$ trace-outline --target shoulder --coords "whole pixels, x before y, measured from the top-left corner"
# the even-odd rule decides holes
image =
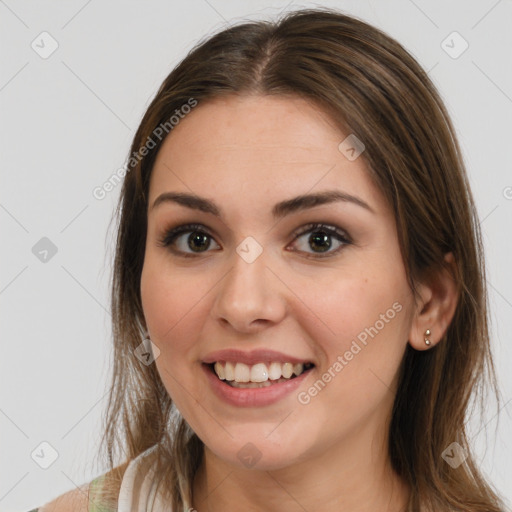
[[[76,512],[89,512],[89,494],[90,484],[84,484],[83,486],[65,493],[36,510],[39,512],[63,512],[72,510]]]
[[[128,462],[119,466],[108,472],[97,477],[91,481],[61,495],[51,501],[36,509],[37,512],[68,512],[72,510],[74,512],[115,512],[117,509],[117,500],[124,473],[128,464]]]

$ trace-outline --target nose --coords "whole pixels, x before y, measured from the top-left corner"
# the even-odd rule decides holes
[[[211,312],[215,320],[225,326],[242,333],[254,333],[278,323],[283,319],[286,313],[286,300],[283,291],[284,284],[276,277],[276,273],[267,268],[267,259],[264,251],[256,260],[250,263],[243,259],[235,250],[232,259],[233,265],[216,288],[216,297]]]

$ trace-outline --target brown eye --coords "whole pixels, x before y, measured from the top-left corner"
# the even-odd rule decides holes
[[[207,250],[210,244],[210,240],[209,236],[203,233],[194,232],[188,236],[187,243],[188,247],[193,250],[197,249],[200,252]]]
[[[166,232],[164,236],[159,242],[159,246],[164,247],[169,247],[173,252],[187,256],[191,256],[208,251],[214,238],[206,232],[204,227],[200,225],[190,224],[176,227]],[[188,237],[183,236],[188,234]],[[218,244],[215,243],[219,249]]]
[[[314,256],[316,253],[320,258],[323,253],[327,257],[338,253],[346,245],[351,243],[350,239],[346,232],[334,226],[329,226],[322,224],[311,224],[304,227],[296,233],[294,242],[300,241],[303,237],[305,239],[299,243],[299,251],[307,253]],[[333,246],[335,250],[330,250]],[[305,235],[309,235],[306,239]]]

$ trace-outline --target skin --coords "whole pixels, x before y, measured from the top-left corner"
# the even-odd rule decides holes
[[[396,391],[397,373],[407,342],[418,350],[429,349],[424,343],[424,331],[430,328],[432,346],[441,339],[455,309],[456,295],[450,276],[441,273],[419,286],[420,295],[416,302],[410,291],[400,251],[393,212],[369,176],[363,157],[350,162],[337,146],[346,138],[326,115],[310,103],[296,97],[234,96],[202,102],[176,126],[159,151],[150,181],[147,241],[140,289],[149,337],[161,351],[156,363],[164,385],[183,416],[205,445],[205,459],[194,480],[193,505],[199,512],[212,511],[395,511],[404,510],[410,489],[391,469],[386,445],[391,411]],[[200,363],[210,351],[228,348],[247,350],[271,348],[315,363],[315,367],[298,391],[306,391],[350,348],[353,340],[397,303],[402,307],[378,332],[308,404],[299,403],[295,392],[271,406],[240,408],[221,401],[211,390]],[[277,222],[270,216],[274,204],[294,196],[335,189],[358,197],[369,205],[373,212],[349,202],[338,202],[293,213]],[[208,250],[188,259],[158,244],[169,228],[188,223],[202,224],[211,236]],[[333,236],[327,258],[309,238],[313,230],[293,239],[296,229],[318,221],[348,232],[352,243],[341,245]],[[214,201],[222,211],[222,218],[170,202],[151,209],[156,197],[167,191],[193,193]],[[247,263],[235,250],[248,235],[258,241],[264,252],[252,263]],[[250,441],[262,455],[255,467],[247,468],[236,455]],[[176,240],[174,249],[193,254],[195,246],[187,243],[188,231]]]

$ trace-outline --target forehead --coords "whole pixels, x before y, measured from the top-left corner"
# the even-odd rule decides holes
[[[300,98],[277,96],[233,96],[201,102],[174,128],[161,147],[153,168],[150,184],[150,204],[160,194],[169,190],[192,193],[215,199],[219,204],[240,202],[251,206],[273,204],[285,198],[319,190],[336,189],[361,197],[377,210],[385,207],[382,196],[371,181],[363,157],[350,161],[339,147],[349,134],[341,131],[328,116],[315,105]]]

